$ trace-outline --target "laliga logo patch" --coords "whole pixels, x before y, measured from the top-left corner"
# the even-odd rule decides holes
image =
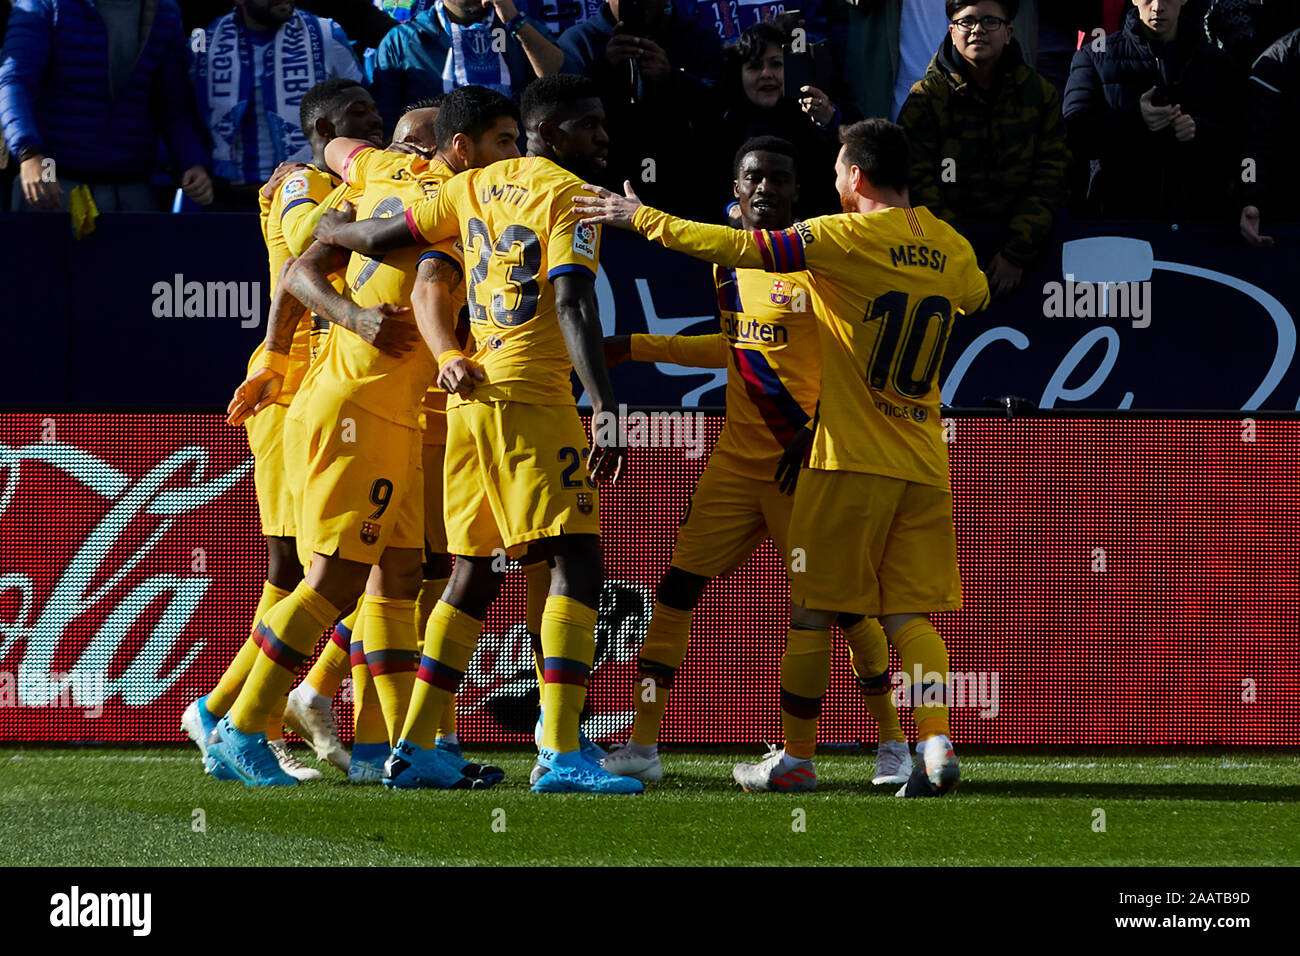
[[[362,523],[360,531],[360,537],[363,542],[368,545],[372,545],[376,543],[379,537],[380,527],[378,524],[367,521]]]
[[[928,413],[926,409],[921,407],[914,407],[912,410],[911,415],[914,421],[918,423],[924,422],[928,418]]]
[[[589,493],[581,492],[577,494],[577,506],[580,513],[587,515],[591,514],[593,509],[593,504]]]
[[[488,347],[493,350],[497,350],[501,348],[503,344],[503,340],[498,336],[493,336],[488,342]]]
[[[308,190],[308,183],[305,177],[300,175],[293,176],[286,180],[282,188],[285,199],[293,199],[306,194]]]
[[[580,225],[575,229],[572,247],[574,252],[590,259],[594,259],[596,254],[597,229],[593,225]]]
[[[774,304],[780,306],[787,305],[791,300],[791,296],[786,293],[786,284],[781,280],[774,280],[772,289],[770,295],[770,301]]]

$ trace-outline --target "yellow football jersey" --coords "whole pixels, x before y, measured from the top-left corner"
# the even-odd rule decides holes
[[[715,266],[715,279],[722,332],[719,338],[722,362],[728,368],[725,423],[710,460],[742,476],[773,481],[778,460],[796,431],[813,419],[820,389],[820,347],[807,274],[775,276],[762,270]],[[639,360],[673,361],[669,344],[675,339],[702,339],[697,351],[707,358],[706,343],[711,336],[633,336],[633,357]]]
[[[281,183],[268,203],[259,196],[260,223],[268,252],[270,273],[269,290],[273,301],[281,269],[287,260],[303,251],[300,234],[294,231],[300,220],[306,219],[339,184],[339,180],[330,173],[313,166],[308,166],[288,177]],[[276,404],[288,405],[299,387],[312,360],[312,324],[303,322],[295,329],[290,348],[288,369]],[[260,366],[265,342],[259,342],[248,362],[249,373]],[[306,234],[309,241],[311,232],[309,228]]]
[[[582,226],[572,200],[575,195],[584,195],[582,180],[543,157],[524,157],[497,162],[485,168],[466,171],[450,181],[434,199],[417,204],[406,212],[412,233],[430,244],[459,234],[464,244],[470,325],[476,348],[472,358],[483,366],[487,381],[477,384],[470,401],[510,401],[544,405],[573,405],[572,366],[555,308],[554,278],[577,270],[595,277],[598,265],[600,229]],[[449,407],[465,400],[452,395]]]
[[[811,467],[878,474],[930,485],[948,485],[947,449],[942,440],[938,372],[955,315],[978,311],[988,302],[988,285],[968,241],[924,208],[892,208],[869,214],[846,213],[815,218],[787,230],[750,232],[680,220],[644,206],[634,217],[637,230],[664,245],[721,263],[789,274],[807,269],[821,341],[821,397]]]
[[[410,428],[418,428],[423,396],[436,375],[436,361],[422,340],[399,358],[386,355],[346,328],[333,331],[319,361],[306,379],[313,388],[326,390],[332,395],[351,401],[382,418]],[[357,218],[382,218],[404,215],[411,206],[435,196],[454,173],[443,164],[407,154],[365,148],[350,156],[344,171],[348,184],[362,191],[357,203]],[[431,249],[410,247],[374,259],[354,253],[349,262],[346,279],[346,293],[360,308],[372,307],[382,303],[409,304],[420,258],[431,254],[460,266],[459,244],[452,238]]]

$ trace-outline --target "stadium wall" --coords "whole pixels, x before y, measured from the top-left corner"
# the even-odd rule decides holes
[[[986,397],[1015,395],[1052,408],[1172,410],[1241,409],[1294,410],[1300,406],[1300,362],[1295,361],[1300,288],[1294,281],[1295,242],[1268,249],[1248,249],[1235,234],[1217,226],[1123,222],[1062,222],[1039,267],[1027,273],[1019,291],[987,312],[955,322],[940,379],[945,400],[954,407],[981,407]],[[130,381],[147,369],[148,400],[181,410],[222,410],[256,343],[263,337],[269,301],[265,251],[255,217],[236,214],[173,215],[109,214],[99,217],[94,233],[74,241],[65,216],[0,215],[0,272],[5,292],[5,374],[0,377],[0,407],[46,409],[134,407],[147,396],[131,393]],[[709,266],[615,231],[606,232],[597,289],[606,333],[706,331],[716,329]],[[723,375],[663,365],[628,365],[612,373],[619,398],[633,405],[704,407],[723,404]]]
[[[955,739],[979,744],[1300,745],[1300,492],[1293,476],[1300,451],[1300,421],[1291,415],[1154,417],[1111,413],[1003,418],[961,415],[947,421],[965,607],[935,618],[949,645],[961,695],[953,715]],[[7,412],[0,415],[0,741],[180,742],[179,716],[186,703],[209,688],[246,636],[265,566],[245,435],[212,413]],[[768,542],[736,573],[712,586],[704,597],[664,726],[665,743],[750,743],[779,740],[778,667],[787,621],[785,569]],[[630,721],[635,653],[692,488],[707,459],[688,448],[636,448],[623,478],[601,501],[607,575],[601,610],[588,732],[621,739]],[[529,742],[536,709],[532,659],[522,628],[523,581],[516,572],[492,612],[460,696],[462,735],[471,742]],[[825,742],[873,741],[840,641],[821,734]],[[710,448],[722,421],[711,413],[702,420]],[[345,685],[338,702],[346,725],[350,704]]]

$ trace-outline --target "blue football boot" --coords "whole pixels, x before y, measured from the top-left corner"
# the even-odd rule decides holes
[[[216,730],[207,743],[209,756],[249,786],[297,786],[298,780],[284,771],[268,744],[265,732],[245,734],[235,728],[229,715],[225,715],[218,724]]]

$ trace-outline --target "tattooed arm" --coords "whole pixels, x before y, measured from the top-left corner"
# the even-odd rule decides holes
[[[247,378],[236,389],[227,409],[229,424],[238,425],[267,406],[274,403],[280,394],[288,367],[291,342],[299,322],[309,319],[309,312],[288,292],[285,281],[295,261],[292,257],[282,265],[276,286],[260,365],[250,371]]]
[[[386,303],[366,308],[361,307],[336,291],[329,278],[332,273],[345,269],[350,254],[345,249],[316,241],[296,262],[283,283],[294,298],[316,314],[327,318],[333,323],[354,332],[380,351],[393,357],[400,357],[414,347],[420,334],[409,321],[410,309]]]
[[[417,325],[429,350],[439,362],[438,385],[448,392],[467,394],[473,391],[475,382],[484,380],[485,376],[480,366],[464,355],[456,335],[457,318],[452,294],[462,281],[463,275],[460,265],[446,256],[430,253],[420,260],[412,301]]]

